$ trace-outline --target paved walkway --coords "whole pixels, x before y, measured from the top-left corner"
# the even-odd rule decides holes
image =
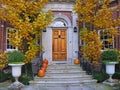
[[[111,87],[107,85],[103,85],[103,84],[94,84],[94,85],[88,85],[88,86],[81,85],[81,86],[64,86],[64,87],[45,87],[43,88],[43,87],[38,87],[38,86],[26,86],[23,88],[21,90],[120,90],[120,85],[119,88],[116,88],[114,87],[114,89],[113,89],[113,87]],[[10,82],[3,82],[3,83],[0,83],[0,90],[8,90],[8,87],[11,83]],[[19,90],[20,90],[20,89]]]
[[[10,84],[11,83],[7,81],[7,82],[0,83],[0,90],[9,90],[7,88]]]

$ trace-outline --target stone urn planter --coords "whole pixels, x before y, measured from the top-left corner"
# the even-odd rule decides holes
[[[114,80],[113,81],[112,76],[115,72],[115,64],[117,64],[117,62],[110,62],[106,63],[106,73],[110,75],[108,76],[110,76],[108,80],[109,82],[113,82]]]
[[[7,59],[8,59],[8,65],[12,67],[12,75],[15,79],[15,82],[8,87],[10,90],[14,90],[21,89],[24,85],[18,81],[18,79],[21,75],[21,69],[24,64],[25,57],[23,53],[19,51],[12,51],[14,52],[10,52]]]
[[[18,88],[22,88],[24,85],[18,81],[18,79],[21,75],[21,69],[24,64],[25,63],[20,63],[22,64],[7,64],[12,67],[12,76],[16,79],[14,80],[16,81],[7,88],[13,88],[11,89]]]
[[[115,72],[115,64],[119,63],[118,62],[118,52],[116,50],[112,49],[112,50],[103,51],[101,55],[101,58],[103,62],[106,66],[106,73],[109,74],[110,78],[108,80],[109,82],[113,82],[114,80],[113,81],[112,76]]]

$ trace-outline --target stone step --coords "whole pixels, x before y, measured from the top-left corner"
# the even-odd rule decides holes
[[[37,76],[33,79],[35,80],[39,80],[37,81],[42,80],[62,80],[60,81],[69,80],[85,80],[83,79],[87,80],[85,79],[91,80],[92,79],[91,75],[82,75],[84,76],[79,75],[81,76],[75,75],[70,77],[68,76],[59,76],[61,77],[57,76],[52,76],[38,77]]]
[[[57,71],[55,72],[59,71],[58,72],[60,71],[61,72],[75,72],[84,71],[82,69],[78,68],[74,69],[76,68],[72,69],[53,69],[47,68],[46,71],[50,72],[54,71],[53,72]]]
[[[55,70],[60,70],[58,69],[62,70],[67,69],[65,70],[76,69],[83,70],[79,67],[81,66],[75,65],[48,65],[48,69],[50,70],[54,69]]]
[[[37,77],[37,76],[34,78],[39,79],[41,78],[46,79],[44,78],[49,79],[51,79],[49,78],[54,79],[69,79],[74,78],[72,79],[77,78],[91,78],[92,80],[92,76],[90,75],[76,75],[78,74],[72,76],[64,75],[59,76],[55,75],[57,76],[53,75],[49,76],[50,75],[46,75],[43,77]]]
[[[30,84],[33,84],[38,85],[42,87],[43,85],[43,87],[46,86],[51,86],[49,87],[54,86],[59,86],[70,85],[75,86],[83,84],[92,84],[97,82],[97,80],[92,79],[92,76],[91,75],[87,75],[86,72],[81,69],[79,65],[75,65],[59,64],[51,64],[53,65],[48,65],[46,72],[44,77],[37,77],[37,76],[33,79],[35,80],[30,81]]]
[[[60,80],[56,81],[46,81],[42,80],[44,81],[30,81],[30,84],[36,84],[42,86],[61,86],[70,85],[75,86],[73,85],[77,86],[75,85],[85,84],[83,85],[88,84],[86,85],[93,83],[91,84],[96,83],[96,80],[89,80],[75,81],[58,81]]]
[[[47,69],[46,72],[49,73],[76,73],[80,72],[81,73],[85,73],[85,71],[78,69],[69,69],[71,70],[62,69],[58,70],[54,69],[50,70],[51,69]]]
[[[46,87],[48,86],[33,85],[26,86],[22,89],[20,90],[120,90],[119,85],[118,87],[109,85],[105,85],[100,83],[101,84],[93,84],[95,83],[88,85],[79,85],[75,86],[69,85],[65,85],[61,87],[62,86],[52,86]],[[7,90],[7,89],[8,88],[4,89]]]
[[[63,67],[79,67],[81,65],[77,64],[79,65],[75,64],[51,64],[47,66],[54,67],[58,67],[56,66]]]
[[[68,75],[72,76],[70,75],[76,75],[74,74],[79,75],[85,75],[87,73],[79,68],[81,67],[76,66],[78,67],[74,66],[74,69],[72,64],[70,67],[68,65],[67,68],[62,68],[67,66],[59,67],[58,65],[59,68],[52,68],[56,66],[51,67],[53,66],[47,68],[46,73],[46,75],[52,75],[50,74],[60,76],[62,75],[65,75],[70,76]],[[61,64],[60,66],[62,66]],[[68,67],[69,67],[69,68],[68,69]]]
[[[82,68],[78,67],[73,67],[75,68],[71,67],[73,68],[66,68],[62,67],[56,68],[51,68],[47,67],[47,71],[83,71]]]
[[[81,78],[86,77],[90,77],[90,75],[85,75],[79,74],[81,75],[75,74],[77,75],[68,75],[70,76],[66,75],[60,75],[62,76],[58,75],[59,76],[55,75],[45,75],[44,78],[49,78],[47,77],[52,78],[77,78],[75,77],[79,78],[77,77]],[[91,76],[91,78],[92,78],[92,77]]]
[[[46,71],[47,76],[48,75],[50,74],[59,75],[57,74],[61,75],[66,74],[66,75],[73,74],[86,74],[86,72],[84,71],[68,71],[64,70],[66,71]]]
[[[57,71],[61,70],[62,72],[62,70],[65,71],[84,71],[80,68],[47,68],[47,71],[52,71],[59,70]]]
[[[84,72],[80,72],[82,73],[78,72],[76,73],[45,73],[46,76],[50,77],[51,76],[55,76],[59,77],[64,76],[62,77],[66,76],[65,77],[77,76],[81,76],[81,77],[87,74]]]

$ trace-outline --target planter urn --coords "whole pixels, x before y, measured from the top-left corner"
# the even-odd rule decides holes
[[[110,76],[108,80],[109,82],[113,82],[112,76],[115,72],[115,64],[117,64],[117,62],[110,62],[106,63],[106,73],[110,75],[108,76]]]
[[[12,90],[17,89],[15,90],[19,89],[18,90],[23,87],[24,87],[24,85],[18,81],[18,79],[21,75],[21,69],[24,64],[25,63],[20,64],[7,64],[12,67],[12,75],[15,79],[15,83],[14,81],[8,88],[10,90]]]

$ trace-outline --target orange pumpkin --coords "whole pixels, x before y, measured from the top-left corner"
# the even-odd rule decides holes
[[[74,60],[74,64],[79,64],[80,62],[81,61],[77,58]]]
[[[44,70],[40,70],[42,69],[38,70],[38,77],[44,77],[45,74]]]
[[[42,67],[47,68],[47,64],[45,62],[44,64],[43,62]]]
[[[41,70],[44,70],[42,71],[46,72],[46,68],[44,67],[42,67]]]
[[[44,63],[48,64],[48,60],[46,59],[44,59],[43,62]]]

